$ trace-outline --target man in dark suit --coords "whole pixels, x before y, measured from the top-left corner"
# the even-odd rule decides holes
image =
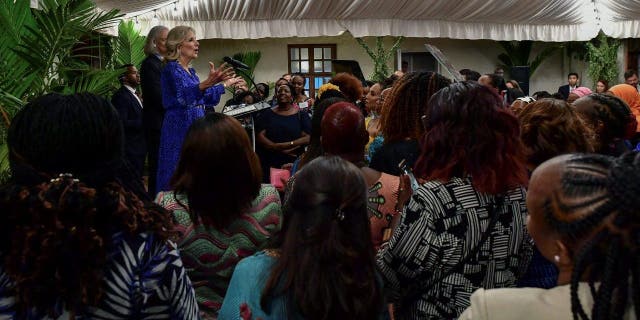
[[[136,177],[142,178],[146,153],[145,140],[142,122],[142,111],[143,111],[141,99],[136,94],[136,89],[140,81],[137,68],[132,65],[125,65],[126,70],[119,78],[122,85],[114,94],[111,101],[114,106],[117,110],[123,124],[125,135],[125,156],[134,172]]]
[[[158,165],[158,156],[160,141],[160,134],[164,117],[165,110],[162,103],[162,99],[160,79],[163,65],[163,55],[166,54],[166,42],[169,29],[163,26],[155,26],[150,30],[145,43],[144,51],[147,56],[142,62],[140,71],[141,81],[141,87],[144,100],[143,121],[148,153],[148,171],[149,175],[148,186],[149,193],[153,199],[155,196],[157,171]]]
[[[559,93],[563,96],[565,101],[566,101],[569,95],[578,85],[579,77],[577,73],[572,72],[568,74],[568,84],[566,85],[560,86],[558,89],[558,93]]]

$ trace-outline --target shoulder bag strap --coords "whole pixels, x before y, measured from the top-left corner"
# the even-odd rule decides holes
[[[464,266],[471,258],[475,256],[487,240],[489,237],[500,215],[497,209],[504,203],[504,195],[497,196],[497,198],[488,209],[491,219],[488,226],[477,245],[463,258],[455,265],[448,270],[439,278],[429,281],[429,280],[433,273],[424,273],[410,285],[406,291],[406,293],[401,299],[401,305],[403,305],[407,302],[413,301],[436,284],[440,282]]]

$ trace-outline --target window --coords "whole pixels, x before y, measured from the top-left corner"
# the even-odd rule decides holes
[[[336,58],[336,44],[319,44],[317,45],[289,45],[288,48],[289,73],[294,74],[300,74],[304,76],[306,80],[305,89],[305,94],[310,97],[315,97],[315,90],[330,80],[332,76],[332,67],[331,60]]]

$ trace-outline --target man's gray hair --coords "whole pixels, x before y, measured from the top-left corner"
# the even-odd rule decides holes
[[[155,43],[161,31],[168,30],[168,28],[164,26],[160,25],[156,26],[154,26],[149,32],[145,42],[144,49],[143,48],[145,55],[155,54],[159,53],[156,47]]]

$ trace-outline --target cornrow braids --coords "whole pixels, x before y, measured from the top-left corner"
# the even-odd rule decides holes
[[[636,129],[635,122],[630,109],[624,101],[617,97],[609,94],[603,94],[596,93],[586,96],[597,103],[594,107],[599,118],[601,120],[605,123],[611,139],[617,138],[624,139],[631,138],[635,133]]]
[[[569,241],[584,240],[583,244],[577,249],[574,258],[574,266],[570,284],[573,319],[623,319],[629,300],[634,304],[636,317],[640,317],[640,277],[638,250],[640,243],[640,199],[637,195],[640,190],[640,155],[636,153],[627,153],[618,158],[592,154],[573,155],[566,161],[560,187],[544,204],[545,218],[551,227]],[[587,316],[578,297],[578,286],[586,274],[594,300],[591,318]]]
[[[436,92],[450,84],[450,80],[437,73],[429,72],[417,72],[407,74],[398,80],[393,86],[388,98],[385,100],[381,109],[381,118],[380,122],[385,144],[403,140],[408,138],[419,140],[425,131],[421,122],[421,117],[428,108],[428,102],[432,95]]]

